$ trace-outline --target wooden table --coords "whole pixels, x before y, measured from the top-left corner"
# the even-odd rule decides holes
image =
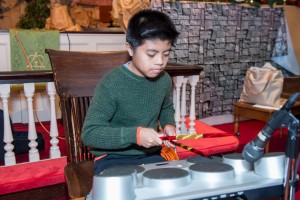
[[[239,135],[239,119],[240,117],[244,117],[252,119],[254,119],[267,122],[269,120],[273,113],[277,111],[278,110],[272,109],[268,109],[256,107],[254,107],[254,104],[252,104],[244,102],[239,101],[239,102],[234,103],[234,133],[237,135]]]
[[[247,118],[259,120],[267,122],[270,118],[275,111],[276,113],[276,109],[269,109],[256,107],[252,106],[255,104],[253,104],[242,102],[236,102],[233,109],[234,115],[234,133],[238,135],[239,133],[239,117],[247,117]],[[300,91],[300,76],[295,76],[291,77],[285,77],[284,79],[282,91],[281,96],[281,105],[283,105],[287,99],[293,95],[295,93]],[[300,101],[298,98],[298,100],[294,105],[292,108],[292,113],[295,115],[300,115]]]
[[[255,105],[253,104],[239,101],[233,104],[234,106],[234,132],[236,135],[240,135],[239,130],[239,121],[240,117],[244,117],[252,119],[254,119],[267,122],[271,117],[273,113],[274,113],[278,110],[274,109],[270,109],[253,106]],[[297,101],[294,105],[291,111],[294,115],[299,115],[300,113],[300,101]],[[282,106],[286,100],[287,99],[282,99]],[[269,149],[269,145],[267,145],[266,150],[267,153]],[[282,133],[282,130],[279,131]]]

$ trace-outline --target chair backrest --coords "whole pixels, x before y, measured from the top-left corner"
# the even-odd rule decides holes
[[[84,119],[96,86],[99,81],[108,71],[129,61],[130,59],[127,51],[99,52],[85,52],[67,51],[47,49],[46,52],[48,53],[53,71],[54,80],[57,92],[60,98],[60,103],[66,140],[66,148],[68,160],[69,163],[74,163],[87,160],[92,160],[93,158],[88,149],[82,142],[80,137]]]

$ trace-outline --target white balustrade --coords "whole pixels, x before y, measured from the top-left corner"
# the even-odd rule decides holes
[[[52,146],[51,145],[50,152],[50,158],[57,158],[61,156],[61,155],[58,144],[59,142],[58,138],[57,140],[58,135],[58,131],[56,118],[55,103],[55,99],[56,91],[55,86],[53,82],[48,82],[46,86],[47,86],[47,90],[50,100],[51,117],[50,126],[50,134],[51,138],[50,142]]]
[[[9,114],[9,99],[11,92],[11,84],[0,84],[0,96],[2,100],[3,111],[4,115],[4,137],[3,141],[5,144],[4,148],[6,152],[4,158],[4,162],[5,166],[10,166],[16,164],[16,157],[14,151],[14,145],[12,144],[14,140],[12,131],[11,126]],[[40,156],[39,152],[37,148],[38,144],[36,140],[37,138],[37,134],[35,124],[34,113],[35,111],[33,101],[35,93],[35,83],[23,83],[24,95],[27,101],[28,119],[28,138],[29,142],[28,145],[30,149],[28,153],[29,158],[29,162],[34,162],[40,160]],[[58,144],[58,131],[56,113],[55,99],[56,93],[55,87],[53,82],[46,82],[46,88],[50,103],[51,116],[49,118],[51,119],[50,124],[50,134],[51,138],[50,143],[51,145],[49,154],[51,159],[61,157],[61,153]]]
[[[180,120],[181,122],[180,115],[180,89],[183,83],[184,77],[185,76],[177,76],[173,77],[173,80],[175,88],[176,98],[175,109],[175,116],[176,130],[176,134],[181,134],[181,125]]]
[[[1,84],[0,87],[0,96],[2,100],[4,117],[4,133],[0,133],[0,134],[4,134],[4,138],[3,141],[5,144],[4,148],[6,152],[4,157],[5,165],[9,166],[11,165],[15,165],[16,163],[15,153],[13,151],[14,147],[13,143],[12,145],[13,139],[12,132],[10,123],[8,105],[8,99],[10,95],[10,84]]]
[[[37,148],[36,148],[38,145],[37,141],[36,143],[37,135],[35,125],[34,115],[33,104],[33,98],[35,90],[35,88],[34,83],[25,83],[24,86],[24,92],[26,99],[27,97],[28,113],[28,121],[29,119],[28,126],[28,139],[30,140],[29,145],[30,148],[29,153],[29,160],[30,162],[39,161],[40,159],[39,153]]]
[[[175,110],[176,135],[177,134],[187,133],[192,134],[196,134],[195,125],[196,116],[195,113],[195,94],[196,86],[199,80],[199,75],[192,75],[188,77],[181,76],[177,76],[173,77],[174,87],[175,85],[173,96]],[[187,131],[186,125],[185,125],[187,113],[186,112],[186,85],[189,83],[191,87],[190,101],[189,118],[190,122],[189,123],[189,128]],[[182,86],[182,92],[180,97],[180,92]]]
[[[196,120],[195,111],[195,91],[197,83],[199,80],[199,75],[191,75],[193,76],[189,76],[189,82],[191,86],[191,97],[190,108],[190,112],[189,119],[190,117],[189,129],[189,133],[192,134],[196,134],[195,125],[195,118]]]
[[[181,104],[181,114],[180,112],[181,118],[181,133],[187,133],[186,120],[186,113],[187,115],[186,108],[186,87],[188,80],[188,78],[184,78],[183,81],[182,87]]]
[[[195,128],[195,92],[196,86],[199,80],[199,75],[192,75],[188,77],[181,76],[177,76],[173,77],[174,87],[175,89],[173,95],[175,110],[176,133],[179,134],[185,133],[194,134],[196,133]],[[16,164],[16,159],[14,151],[13,141],[13,137],[10,122],[8,105],[9,101],[8,100],[10,96],[10,84],[0,84],[0,96],[2,100],[3,109],[4,113],[4,138],[5,146],[4,148],[6,152],[5,155],[5,165],[7,166]],[[24,94],[26,98],[27,102],[28,116],[28,137],[29,141],[28,146],[30,147],[29,154],[29,162],[39,161],[40,157],[39,152],[37,148],[38,143],[36,142],[37,134],[35,125],[33,99],[35,92],[35,87],[34,83],[24,83]],[[58,131],[56,117],[56,109],[55,102],[56,92],[55,87],[53,82],[47,82],[46,87],[47,93],[49,97],[50,107],[50,136],[51,138],[50,143],[51,145],[49,154],[51,159],[60,157],[61,153],[58,144],[59,143],[58,136]],[[191,87],[189,117],[190,121],[188,131],[185,124],[187,115],[186,97],[186,87],[189,83]]]

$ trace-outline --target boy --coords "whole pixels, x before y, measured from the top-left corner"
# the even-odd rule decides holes
[[[94,167],[94,173],[97,174],[109,167],[117,165],[137,165],[149,163],[166,161],[160,154],[162,142],[157,131],[158,121],[159,121],[166,135],[175,135],[174,109],[171,98],[172,82],[171,78],[167,73],[163,71],[168,61],[170,51],[179,33],[176,30],[175,26],[167,15],[158,11],[148,9],[138,12],[129,20],[126,36],[126,46],[132,59],[131,61],[111,71],[101,80],[96,89],[83,126],[82,137],[84,144],[90,147],[90,151],[96,156]],[[170,142],[165,145],[171,146]]]

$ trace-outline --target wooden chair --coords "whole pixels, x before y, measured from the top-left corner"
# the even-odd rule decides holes
[[[259,120],[267,122],[269,120],[273,113],[277,111],[276,109],[272,109],[257,107],[254,106],[254,104],[239,101],[239,102],[234,103],[234,133],[238,135],[240,134],[239,131],[239,121],[240,117],[246,117],[246,118]],[[281,96],[281,98],[282,106],[288,98],[294,93],[300,91],[300,77],[285,77],[284,80],[283,86],[283,90]],[[300,113],[300,100],[298,100],[294,105],[292,109],[291,110],[294,115],[299,115]],[[266,148],[266,151],[268,151],[268,148]]]
[[[90,191],[92,187],[93,173],[93,156],[89,152],[88,148],[82,142],[80,136],[84,120],[94,89],[101,78],[104,75],[110,70],[128,61],[129,57],[127,51],[106,52],[96,53],[91,53],[64,51],[60,51],[47,49],[46,51],[49,56],[53,70],[53,74],[57,92],[60,98],[60,103],[64,127],[66,142],[68,164],[65,168],[65,177],[68,188],[68,194],[71,199],[80,199],[85,197]]]

